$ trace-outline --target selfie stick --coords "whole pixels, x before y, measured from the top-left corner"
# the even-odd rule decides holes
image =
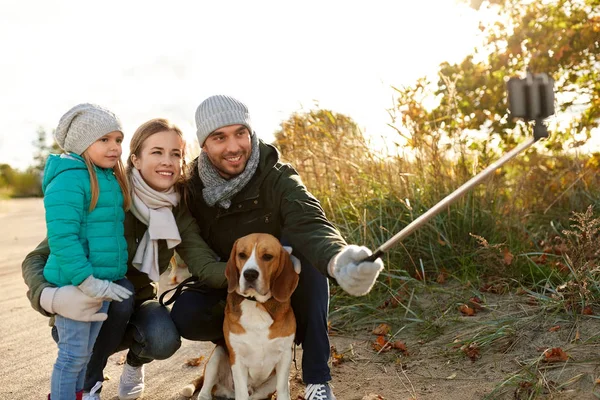
[[[508,100],[512,116],[535,121],[533,136],[510,151],[447,196],[396,234],[377,249],[371,256],[367,257],[363,261],[374,261],[385,253],[393,246],[408,236],[446,208],[511,159],[540,139],[548,136],[547,129],[542,120],[554,113],[554,107],[553,80],[545,74],[533,74],[528,71],[524,79],[512,78],[508,81]]]
[[[390,239],[380,246],[371,256],[367,257],[364,261],[373,261],[381,256],[397,243],[404,239],[431,219],[457,200],[500,167],[537,141],[536,137],[531,137],[507,153],[478,174],[465,183],[453,192],[448,195],[426,212],[413,221]]]

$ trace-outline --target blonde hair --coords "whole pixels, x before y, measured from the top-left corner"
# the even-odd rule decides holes
[[[121,159],[119,159],[113,169],[115,176],[123,194],[123,207],[126,212],[131,207],[131,197],[127,177],[126,179],[125,169]],[[91,197],[90,201],[89,212],[93,211],[96,207],[99,195],[99,186],[94,164],[85,150],[82,154],[84,160],[90,177],[90,183]]]
[[[187,176],[187,168],[185,156],[185,140],[182,131],[173,123],[167,119],[161,118],[156,118],[148,121],[139,126],[133,135],[130,144],[130,153],[127,159],[127,167],[126,171],[129,175],[134,167],[131,155],[134,155],[139,158],[143,145],[148,138],[157,133],[167,131],[171,131],[175,133],[180,137],[182,145],[181,152],[181,158],[182,162],[180,176],[174,187],[175,191],[179,194],[181,199],[185,202],[187,194],[186,186]]]

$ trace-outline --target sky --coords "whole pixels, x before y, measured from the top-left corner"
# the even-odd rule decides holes
[[[0,0],[0,114],[2,125],[0,132],[0,161],[22,170],[32,163],[36,133],[41,127],[50,134],[63,114],[76,104],[87,102],[99,104],[115,112],[123,122],[126,144],[138,125],[152,118],[165,117],[180,125],[188,141],[195,140],[194,111],[201,101],[214,94],[232,95],[248,105],[255,130],[262,139],[271,141],[280,124],[295,112],[320,107],[350,116],[370,136],[396,135],[386,124],[391,121],[387,111],[393,104],[393,86],[411,85],[418,77],[435,74],[441,61],[458,62],[478,44],[478,13],[456,0],[386,0],[356,1],[352,0],[204,1],[105,0],[101,2],[58,0]]]

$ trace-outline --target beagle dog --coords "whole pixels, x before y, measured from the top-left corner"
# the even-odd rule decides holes
[[[290,400],[289,376],[292,359],[292,352],[296,329],[296,322],[290,301],[291,296],[298,284],[300,269],[299,261],[290,255],[291,249],[284,248],[273,235],[259,233],[242,237],[235,242],[225,272],[228,282],[228,291],[223,328],[224,343],[218,343],[206,363],[203,375],[180,391],[183,396],[190,397],[200,387],[198,400],[208,400],[215,396],[239,400],[255,400],[269,398],[277,391],[277,400]]]

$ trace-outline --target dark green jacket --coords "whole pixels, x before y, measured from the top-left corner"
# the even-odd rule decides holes
[[[290,165],[279,162],[279,154],[273,146],[260,141],[260,161],[257,171],[251,180],[233,199],[229,209],[208,206],[202,196],[203,184],[198,175],[196,158],[192,165],[189,208],[200,226],[201,234],[208,245],[225,261],[229,258],[235,240],[250,233],[269,233],[280,239],[284,238],[293,249],[292,254],[300,255],[327,276],[327,266],[331,258],[337,254],[347,244],[339,232],[327,218],[318,200],[304,186],[298,174]]]
[[[159,266],[161,275],[167,268],[175,250],[187,264],[191,273],[202,278],[213,287],[226,287],[226,279],[224,274],[225,263],[216,261],[217,257],[201,238],[197,223],[184,205],[174,207],[173,211],[182,241],[175,249],[168,249],[165,240],[159,240]],[[127,212],[125,218],[125,237],[127,241],[128,255],[128,270],[126,276],[135,287],[136,304],[156,297],[158,286],[151,282],[147,275],[137,270],[131,263],[137,249],[138,245],[146,230],[147,226],[134,217],[131,212]],[[48,239],[44,239],[35,250],[28,254],[22,264],[22,273],[26,284],[29,288],[27,295],[34,309],[46,316],[49,316],[40,306],[39,302],[42,290],[46,287],[53,286],[44,279],[43,270],[49,254]]]

